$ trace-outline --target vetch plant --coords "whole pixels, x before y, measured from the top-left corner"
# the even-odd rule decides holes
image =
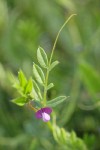
[[[52,121],[50,121],[50,115],[52,112],[53,111],[52,108],[65,101],[68,97],[64,96],[59,96],[51,100],[48,100],[47,97],[47,93],[49,89],[53,88],[54,84],[48,82],[49,76],[50,73],[59,62],[56,60],[57,61],[52,61],[53,56],[56,44],[60,33],[63,28],[66,24],[75,14],[74,14],[70,16],[60,29],[58,33],[55,41],[53,46],[50,58],[49,59],[43,48],[39,47],[37,51],[37,58],[39,65],[35,63],[33,63],[33,78],[31,77],[27,80],[22,70],[21,69],[18,73],[18,80],[14,79],[14,86],[17,90],[18,91],[20,96],[17,98],[12,100],[12,102],[20,106],[23,106],[27,104],[35,113],[35,117],[38,119],[42,119],[44,123],[46,121],[49,128],[52,132],[55,140],[59,145],[59,148],[64,150],[87,150],[87,148],[83,140],[77,137],[74,131],[70,133],[65,131],[65,129],[58,126],[57,127],[56,120],[56,116],[54,112],[52,115]]]
[[[59,96],[51,100],[47,100],[47,94],[48,90],[52,88],[55,85],[52,83],[48,83],[49,75],[52,70],[59,63],[56,59],[56,61],[52,61],[53,56],[56,44],[60,33],[63,28],[67,23],[75,14],[74,14],[69,17],[60,29],[58,33],[52,49],[50,58],[49,59],[46,53],[42,47],[39,47],[37,51],[37,59],[39,64],[33,63],[33,79],[31,76],[29,80],[27,80],[25,75],[21,69],[18,73],[18,79],[16,82],[14,79],[14,86],[17,90],[18,91],[20,96],[17,98],[12,100],[12,102],[20,106],[25,106],[23,105],[28,104],[31,109],[35,111],[35,114],[36,118],[41,119],[45,122],[48,122],[50,119],[50,115],[52,111],[52,107],[54,107],[59,104],[65,101],[68,97],[64,96]],[[32,102],[33,100],[33,105],[32,105],[31,101]]]

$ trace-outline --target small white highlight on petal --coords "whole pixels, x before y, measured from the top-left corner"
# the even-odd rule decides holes
[[[44,122],[48,122],[50,119],[50,115],[44,112],[42,114],[42,118]]]

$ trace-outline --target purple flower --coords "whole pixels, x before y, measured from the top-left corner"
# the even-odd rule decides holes
[[[41,117],[44,122],[48,122],[50,119],[50,114],[52,111],[52,109],[48,107],[44,107],[46,108],[42,108],[36,112],[35,116],[37,117],[35,118],[41,119]]]

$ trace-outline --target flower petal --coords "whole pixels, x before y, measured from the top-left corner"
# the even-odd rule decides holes
[[[42,108],[42,112],[44,112],[48,114],[50,114],[52,111],[53,110],[49,107],[44,107],[46,108]]]
[[[43,112],[42,114],[42,118],[44,122],[48,122],[50,119],[50,115],[46,114],[48,113]]]
[[[36,118],[40,119],[41,117],[42,119],[42,113],[41,109],[39,110],[35,113]]]

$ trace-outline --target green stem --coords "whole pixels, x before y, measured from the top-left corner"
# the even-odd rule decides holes
[[[50,59],[48,65],[49,63],[47,70],[45,79],[44,92],[44,107],[46,105],[47,97],[47,87],[48,83],[49,71],[49,67],[51,64],[54,52],[58,39],[60,34],[62,30],[71,18],[77,14],[72,14],[65,22],[60,29],[57,35],[52,49]]]
[[[45,80],[44,93],[44,107],[46,105],[47,95],[47,89],[48,81],[49,73],[49,69],[47,69]]]

